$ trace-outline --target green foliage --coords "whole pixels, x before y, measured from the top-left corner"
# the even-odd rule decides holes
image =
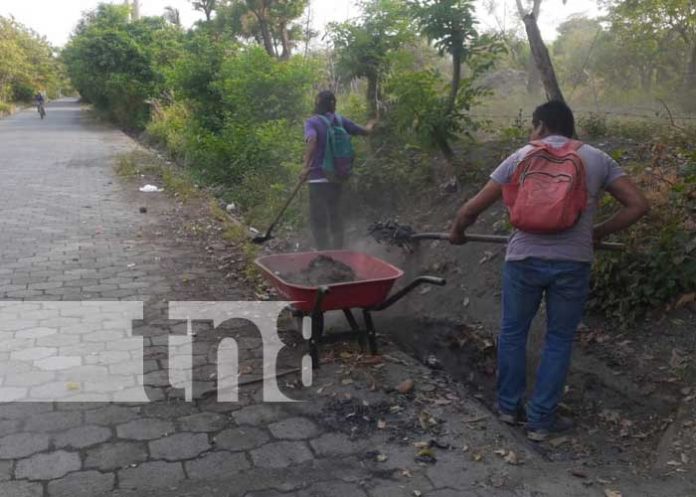
[[[67,88],[62,67],[56,57],[54,48],[42,37],[14,20],[0,16],[0,103],[5,103],[13,101],[31,101],[36,93],[40,91],[46,94],[51,98],[58,96],[63,88]]]
[[[311,103],[310,89],[315,69],[311,64],[300,58],[295,58],[282,64],[258,47],[251,47],[235,57],[226,60],[221,67],[219,79],[213,86],[223,95],[222,102],[230,120],[247,123],[262,123],[266,121],[285,120],[295,123],[304,118]]]
[[[648,192],[652,210],[648,217],[637,226],[619,236],[619,240],[627,244],[628,248],[625,252],[600,255],[595,265],[592,298],[590,304],[593,309],[613,319],[623,326],[631,326],[649,310],[672,304],[683,295],[696,291],[696,218],[693,206],[696,195],[696,153],[691,149],[674,149],[658,144],[653,147],[654,153],[650,167],[643,165],[634,167],[632,173],[644,191]],[[612,211],[616,208],[613,201],[606,201],[602,211]]]
[[[367,102],[372,114],[376,114],[381,95],[380,86],[389,71],[396,52],[413,38],[410,18],[403,2],[398,0],[371,0],[362,3],[363,14],[359,21],[331,25],[329,29],[337,59],[338,74],[345,80],[364,77],[367,81]]]
[[[520,109],[518,114],[510,126],[504,127],[499,130],[499,135],[504,141],[516,144],[529,138],[531,125],[524,117],[522,109]]]
[[[314,62],[299,58],[283,61],[271,56],[258,46],[245,49],[228,51],[228,57],[219,59],[220,63],[199,62],[205,68],[205,76],[195,80],[192,68],[197,66],[192,56],[182,57],[172,70],[168,80],[174,85],[172,92],[186,97],[155,112],[147,134],[163,145],[175,156],[187,162],[198,179],[206,184],[218,185],[224,194],[243,208],[251,221],[266,220],[300,171],[303,146],[302,133],[302,119],[310,113],[312,75],[316,70]],[[215,120],[196,109],[214,108]],[[211,91],[199,93],[195,91],[195,81]]]
[[[592,113],[594,112],[584,115],[578,118],[578,125],[584,134],[592,138],[596,138],[606,136],[608,130],[607,119],[605,115],[598,113]]]
[[[148,99],[164,90],[165,71],[176,59],[180,51],[182,31],[160,18],[146,18],[129,23],[127,7],[102,4],[83,18],[63,54],[71,78],[77,90],[83,97],[124,127],[138,129],[143,128],[149,120],[149,110]]]

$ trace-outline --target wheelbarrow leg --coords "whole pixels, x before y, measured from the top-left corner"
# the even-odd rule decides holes
[[[350,309],[344,309],[344,314],[352,330],[358,337],[361,353],[364,353],[367,342],[367,333],[365,330],[361,329],[356,320],[355,317]]]
[[[317,313],[313,312],[311,316],[312,323],[311,328],[312,333],[309,342],[310,357],[311,355],[313,369],[319,369],[320,365],[319,343],[321,342],[324,326],[324,316],[322,312]]]
[[[370,353],[373,355],[378,355],[378,349],[376,337],[376,332],[370,310],[364,310],[363,313],[366,327],[369,346]]]
[[[316,300],[312,311],[310,315],[312,320],[311,335],[309,342],[309,346],[310,356],[312,360],[313,369],[319,369],[320,365],[319,348],[319,344],[322,338],[324,329],[324,314],[322,310],[322,306],[325,296],[329,291],[329,287],[320,287],[318,290]]]

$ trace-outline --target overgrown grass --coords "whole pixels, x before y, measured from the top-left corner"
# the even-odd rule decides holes
[[[4,102],[0,102],[0,116],[3,116],[11,114],[13,110],[13,105]]]
[[[240,252],[243,258],[244,268],[242,276],[246,281],[257,287],[262,283],[261,274],[254,263],[259,254],[259,247],[252,243],[249,229],[241,222],[231,217],[220,205],[219,199],[211,192],[200,188],[190,171],[169,163],[150,152],[140,149],[123,155],[117,159],[116,170],[118,175],[127,179],[132,179],[144,176],[151,177],[163,186],[166,194],[170,195],[183,202],[197,201],[207,208],[206,217],[222,226],[223,238],[234,245]],[[198,227],[203,219],[198,219],[187,228],[189,232],[194,233],[198,232]]]
[[[648,197],[652,208],[651,213],[636,226],[618,235],[617,239],[628,246],[627,251],[616,254],[606,254],[598,257],[595,266],[591,307],[624,327],[630,327],[650,310],[672,305],[696,290],[696,134],[695,129],[656,129],[655,125],[645,124],[646,131],[633,126],[628,136],[643,135],[652,137],[642,145],[642,151],[620,151],[628,158],[624,166]],[[617,208],[614,201],[607,199],[601,209],[607,215]]]

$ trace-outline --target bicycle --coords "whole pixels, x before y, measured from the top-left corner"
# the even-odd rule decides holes
[[[41,102],[40,101],[37,105],[37,109],[40,116],[42,120],[45,118],[46,114],[45,108],[43,103]]]

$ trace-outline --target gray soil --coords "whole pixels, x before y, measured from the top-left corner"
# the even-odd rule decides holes
[[[286,273],[280,274],[284,280],[294,284],[313,287],[351,282],[356,281],[358,278],[354,270],[349,266],[326,255],[320,255],[311,262],[308,267],[298,272]]]

